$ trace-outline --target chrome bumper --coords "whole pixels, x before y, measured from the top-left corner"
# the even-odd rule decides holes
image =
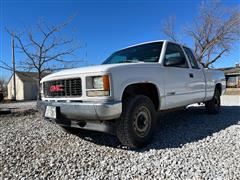
[[[56,102],[42,101],[38,101],[38,108],[44,113],[47,106],[54,106],[59,108],[59,112],[61,116],[63,119],[78,120],[110,120],[115,119],[120,117],[122,110],[122,103],[120,102]]]

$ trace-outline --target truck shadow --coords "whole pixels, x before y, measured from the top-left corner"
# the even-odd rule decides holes
[[[190,107],[185,110],[168,113],[158,113],[158,122],[152,142],[146,147],[134,151],[143,152],[152,149],[178,148],[188,143],[196,142],[214,134],[215,133],[225,129],[232,125],[240,123],[240,106],[222,106],[220,114],[214,115],[210,115],[205,113],[205,107]],[[120,143],[116,137],[102,133],[93,132],[87,131],[83,131],[76,136],[80,136],[79,137],[97,144],[116,148],[125,149]]]

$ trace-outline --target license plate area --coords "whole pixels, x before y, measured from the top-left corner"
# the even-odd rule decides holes
[[[46,118],[57,119],[57,107],[53,106],[46,106],[45,115],[44,115]]]

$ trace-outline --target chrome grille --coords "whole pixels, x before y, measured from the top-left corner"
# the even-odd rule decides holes
[[[49,81],[43,83],[44,92],[44,96],[47,97],[75,97],[80,96],[82,95],[82,91],[81,78],[74,78],[72,79],[65,79],[61,80]],[[52,87],[56,87],[57,86],[61,88],[61,90],[51,90]]]

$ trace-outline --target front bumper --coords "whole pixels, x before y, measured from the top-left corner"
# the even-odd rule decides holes
[[[38,108],[44,113],[47,106],[53,106],[58,107],[61,119],[78,120],[85,120],[83,121],[92,120],[110,120],[115,119],[120,117],[122,110],[122,103],[120,102],[58,102],[42,101],[38,101]]]

